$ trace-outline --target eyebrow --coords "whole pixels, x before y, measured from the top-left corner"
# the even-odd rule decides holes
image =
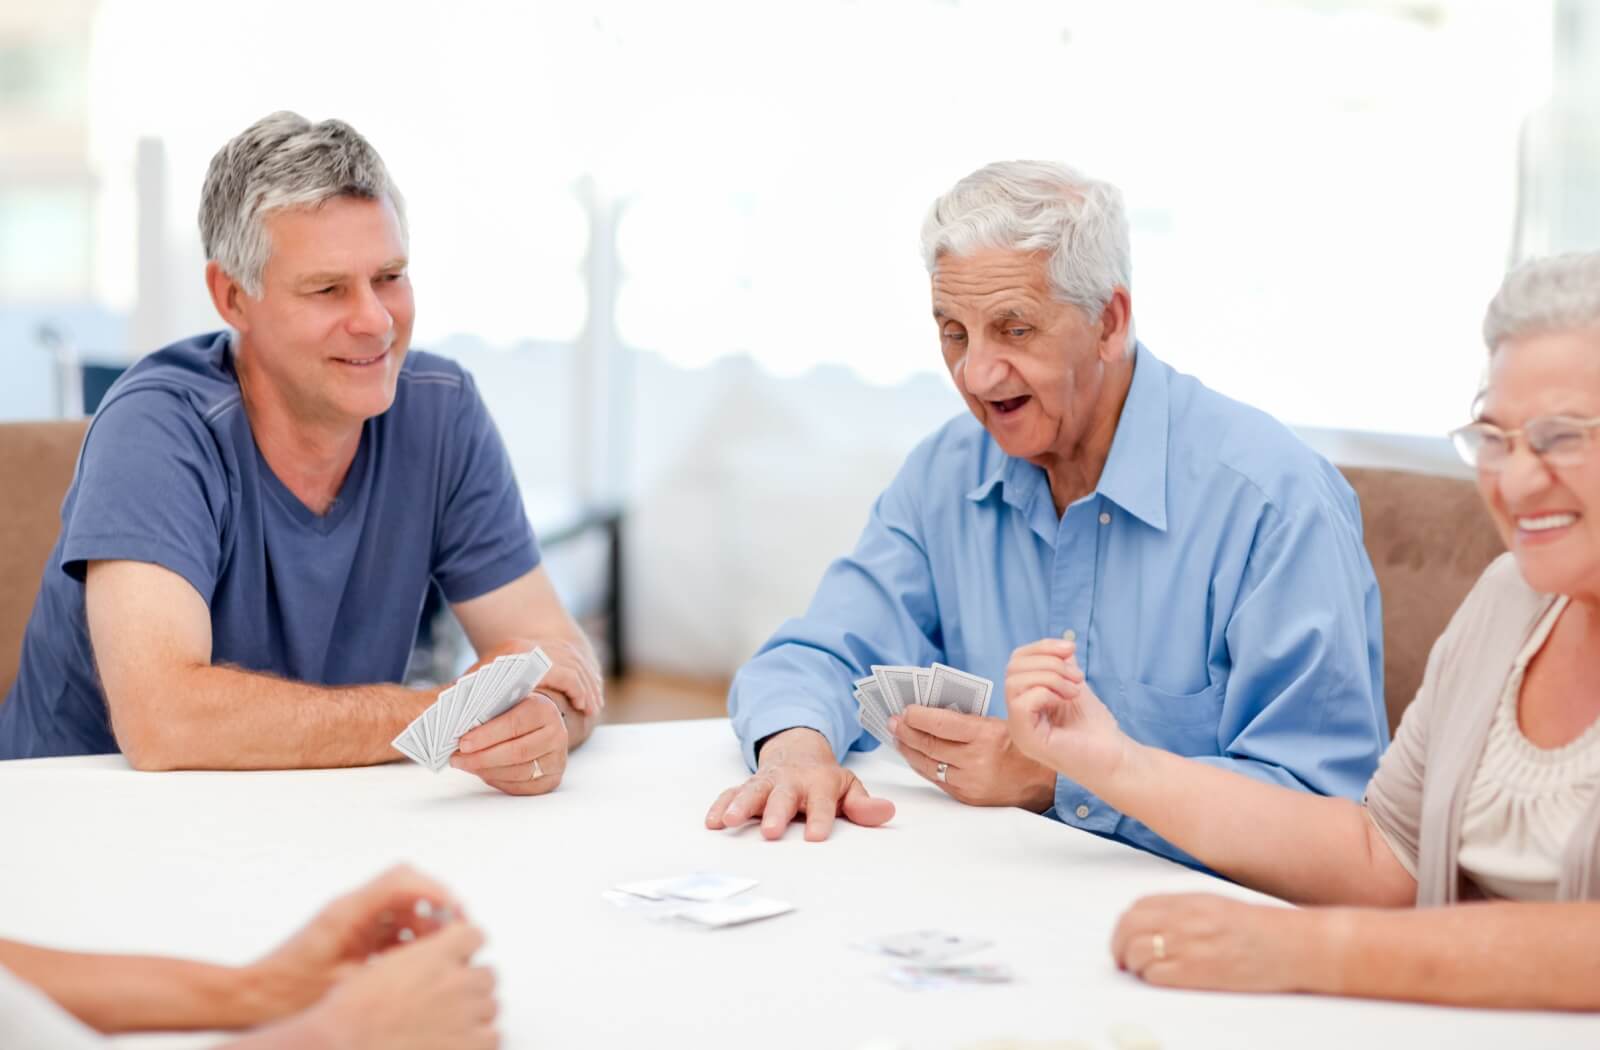
[[[995,320],[1027,320],[1028,316],[1025,310],[1018,306],[1010,306],[990,316]],[[941,321],[950,319],[939,306],[934,306],[933,314],[934,320]]]
[[[318,286],[336,284],[348,277],[348,273],[327,271],[307,275],[299,279],[298,284],[302,286]],[[402,256],[390,260],[377,268],[377,273],[389,273],[404,269],[408,264],[408,259]]]

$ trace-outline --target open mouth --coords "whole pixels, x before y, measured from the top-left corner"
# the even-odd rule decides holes
[[[388,351],[384,351],[375,355],[366,357],[338,357],[333,359],[338,363],[349,366],[361,368],[369,367],[381,363],[388,355]]]
[[[998,400],[989,400],[988,404],[993,411],[1002,416],[1013,414],[1031,400],[1031,395],[1022,395],[1015,397]]]

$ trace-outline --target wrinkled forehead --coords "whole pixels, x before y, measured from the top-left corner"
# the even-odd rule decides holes
[[[955,316],[960,313],[980,312],[989,315],[1001,312],[1035,309],[1053,302],[1045,257],[1041,254],[1002,249],[986,249],[964,254],[942,253],[936,260],[929,279],[935,316]]]

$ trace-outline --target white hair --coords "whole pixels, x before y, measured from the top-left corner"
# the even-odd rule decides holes
[[[216,262],[253,297],[262,293],[262,276],[271,248],[264,222],[267,213],[285,208],[313,208],[336,196],[389,201],[397,212],[403,241],[408,237],[403,200],[377,151],[347,123],[331,119],[314,124],[296,113],[281,110],[260,119],[225,145],[212,158],[205,179],[199,213],[201,236],[208,260]]]
[[[1131,253],[1128,221],[1121,193],[1114,185],[1091,178],[1063,164],[1040,161],[1011,161],[990,164],[965,177],[933,203],[924,221],[921,234],[924,263],[931,276],[942,254],[965,255],[984,248],[1048,253],[1047,268],[1052,293],[1058,300],[1078,307],[1097,320],[1118,288],[1131,291]],[[1130,317],[1127,347],[1134,347],[1134,335]]]
[[[1487,310],[1483,325],[1483,336],[1491,354],[1506,341],[1528,335],[1600,326],[1600,251],[1565,254],[1528,261],[1507,274]]]

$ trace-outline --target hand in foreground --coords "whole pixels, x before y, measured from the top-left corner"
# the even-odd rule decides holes
[[[759,817],[763,836],[771,841],[780,838],[789,824],[802,812],[805,817],[805,840],[818,842],[827,838],[838,815],[861,826],[880,826],[892,818],[895,808],[889,800],[872,798],[855,775],[840,767],[826,739],[813,729],[795,728],[774,735],[761,750],[758,771],[741,785],[721,792],[705,817],[708,829],[737,828]]]
[[[1046,639],[1016,649],[1006,670],[1005,691],[1011,740],[1024,754],[1093,791],[1120,767],[1131,741],[1119,728],[1115,718],[1090,688],[1076,660],[1075,642],[1061,639]]]
[[[985,806],[1016,806],[1042,813],[1054,803],[1056,772],[1022,752],[1014,743],[1005,720],[971,715],[956,711],[913,705],[889,722],[901,752],[912,769],[962,803]]]
[[[485,940],[479,929],[463,921],[456,921],[415,941],[382,954],[343,981],[310,1011],[281,1027],[282,1045],[347,1050],[495,1050],[500,1040],[494,1024],[498,1009],[494,995],[495,977],[491,969],[470,962]]]
[[[510,795],[540,795],[554,790],[559,784],[567,764],[569,737],[567,726],[556,703],[541,691],[533,693],[506,712],[462,736],[450,765],[476,775],[488,785]]]
[[[410,939],[424,937],[438,930],[443,917],[462,914],[460,904],[443,886],[412,869],[398,866],[363,886],[332,901],[305,926],[276,949],[247,968],[248,986],[256,990],[260,1000],[254,1024],[272,1020],[298,1011],[321,999],[335,984],[358,970],[369,957],[386,951]]]
[[[1244,992],[1317,991],[1316,973],[1330,962],[1328,940],[1319,934],[1322,912],[1246,903],[1211,894],[1150,896],[1138,901],[1120,918],[1113,935],[1112,952],[1119,967],[1150,983],[1165,986]]]

